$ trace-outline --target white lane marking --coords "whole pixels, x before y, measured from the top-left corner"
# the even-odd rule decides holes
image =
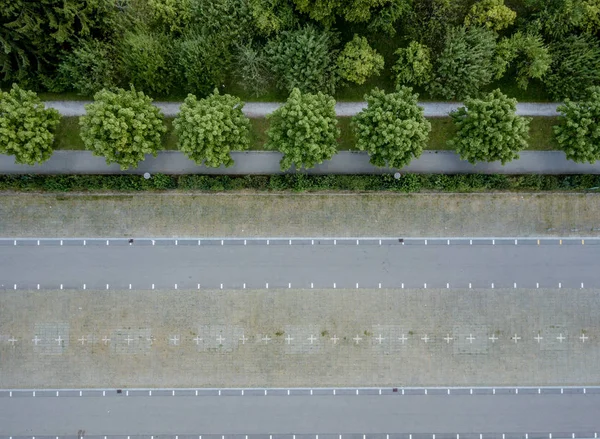
[[[584,287],[584,283],[582,281],[581,285],[581,289],[585,288]]]
[[[336,289],[336,283],[333,283],[333,288]]]
[[[40,284],[37,284],[37,288],[39,291],[40,287]]]
[[[334,239],[334,245],[337,245],[337,240]]]
[[[491,286],[492,289],[494,289],[494,283],[492,283]]]
[[[288,288],[291,289],[291,283],[288,283]]]
[[[270,288],[268,287],[268,283],[266,283],[266,289]]]
[[[492,242],[493,245],[495,245],[495,239],[493,239]]]
[[[536,283],[536,288],[539,288],[539,283]]]
[[[156,289],[155,288],[155,284],[152,284],[151,287],[152,290]]]
[[[472,287],[472,285],[470,282],[469,284],[469,289],[473,288]]]
[[[133,289],[132,288],[132,284],[129,284],[129,290]]]
[[[178,246],[178,240],[175,240],[175,245]]]
[[[401,283],[401,288],[404,289],[404,283]]]
[[[428,245],[427,240],[426,238],[425,241],[425,245]]]
[[[380,282],[379,284],[379,289],[383,288],[382,287],[382,285]]]
[[[449,284],[448,282],[446,287],[448,288],[446,289],[450,288]]]
[[[516,238],[514,242],[515,242],[515,245],[517,245],[517,241],[518,242]]]
[[[246,283],[243,283],[243,289],[246,289]]]
[[[450,241],[448,238],[447,243],[447,245],[450,245]]]
[[[426,289],[427,288],[427,284],[425,282],[424,284],[424,288]]]
[[[37,245],[39,246],[40,245],[40,241],[38,239],[37,241]]]
[[[63,287],[63,284],[60,284],[60,288],[62,291]],[[16,290],[16,286],[15,284],[15,288]]]
[[[515,281],[514,286],[515,290],[517,288],[517,284]]]
[[[109,284],[106,284],[106,288],[108,291],[109,287]]]
[[[311,289],[314,288],[314,285],[311,281]]]
[[[221,282],[220,287],[220,289],[223,289],[223,285]]]
[[[561,284],[559,281],[558,287],[559,285],[559,290],[561,288]]]

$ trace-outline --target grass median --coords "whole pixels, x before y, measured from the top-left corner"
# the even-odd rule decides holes
[[[556,117],[533,117],[530,126],[530,138],[528,150],[537,150],[541,151],[557,149],[552,132],[552,126],[558,122]],[[78,117],[63,117],[56,133],[56,150],[84,150],[85,148],[79,134],[79,126]],[[432,129],[429,138],[428,150],[450,150],[446,142],[452,138],[455,132],[454,126],[450,117],[442,117],[438,118],[428,118],[432,125]],[[251,123],[250,138],[250,150],[264,150],[269,122],[266,118],[252,118]],[[338,140],[338,149],[341,151],[356,150],[355,137],[350,124],[351,117],[340,117],[338,120],[341,134]],[[163,138],[162,150],[177,150],[177,138],[173,128],[173,118],[165,118],[167,131]]]

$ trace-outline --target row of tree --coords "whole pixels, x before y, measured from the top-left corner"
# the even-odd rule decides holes
[[[105,157],[107,164],[116,163],[123,169],[134,168],[149,154],[156,155],[161,148],[161,139],[166,130],[163,115],[148,96],[132,87],[131,89],[103,90],[95,94],[93,103],[86,105],[86,114],[80,118],[80,135],[86,148],[96,155]],[[351,124],[355,134],[358,149],[368,152],[373,166],[401,168],[420,156],[428,141],[431,125],[424,115],[411,88],[400,86],[391,94],[375,88],[365,98],[368,106],[354,117]],[[281,170],[309,168],[332,158],[337,152],[340,133],[335,112],[335,99],[322,93],[303,93],[296,87],[282,106],[266,117],[270,120],[266,148],[282,152]],[[211,167],[232,166],[231,151],[244,151],[250,146],[250,121],[243,113],[244,103],[238,98],[227,94],[222,95],[216,90],[203,100],[189,94],[173,123],[180,150],[197,163]],[[471,163],[499,161],[503,164],[518,157],[518,153],[527,147],[530,118],[516,115],[516,101],[496,90],[478,99],[466,99],[465,106],[450,114],[456,126],[456,133],[449,143],[463,159]],[[14,155],[17,163],[32,165],[43,162],[52,156],[55,130],[61,120],[57,110],[46,108],[35,93],[13,85],[11,91],[0,93],[0,153]],[[592,163],[600,159],[600,87],[592,87],[585,100],[574,102],[568,100],[558,108],[562,115],[554,131],[557,142],[571,161]]]
[[[297,87],[303,92],[333,94],[339,86],[361,84],[384,70],[384,57],[373,48],[377,44],[382,51],[390,45],[397,47],[395,58],[386,53],[388,66],[397,83],[424,89],[431,96],[447,99],[464,99],[478,94],[489,84],[504,76],[515,78],[519,87],[526,88],[530,80],[541,80],[553,99],[581,99],[587,86],[600,85],[600,5],[597,0],[510,0],[510,7],[500,0],[38,0],[9,0],[0,9],[0,84],[18,83],[23,87],[40,91],[72,91],[89,96],[104,88],[133,85],[155,96],[192,93],[203,97],[234,77],[250,95],[265,96],[272,83],[287,94]]]

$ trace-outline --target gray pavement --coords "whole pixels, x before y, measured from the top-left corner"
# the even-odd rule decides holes
[[[517,103],[517,114],[527,116],[558,116],[556,109],[559,104],[555,103],[538,103],[528,102],[528,103]],[[450,112],[455,110],[464,104],[458,102],[421,102],[418,104],[424,108],[424,115],[427,117],[443,117],[448,116]],[[57,109],[63,116],[79,116],[85,113],[84,105],[92,101],[48,101],[45,106]],[[244,108],[244,112],[248,117],[255,118],[262,117],[276,110],[282,104],[275,102],[246,102]],[[343,117],[353,116],[366,107],[366,102],[336,102],[336,115]],[[155,105],[160,108],[165,116],[173,117],[176,116],[179,110],[180,103],[174,102],[155,102]]]
[[[555,239],[479,239],[410,239],[401,243],[399,239],[361,239],[331,239],[307,238],[290,240],[245,239],[203,240],[192,239],[174,240],[136,240],[132,245],[125,239],[111,240],[4,240],[0,249],[0,288],[44,289],[81,288],[83,284],[92,289],[112,288],[117,289],[159,289],[232,288],[425,288],[540,288],[600,288],[596,262],[600,256],[600,239],[559,240]],[[31,266],[36,267],[32,276]]]
[[[456,438],[458,433],[464,438],[528,438],[594,437],[600,429],[600,395],[400,395],[393,396],[322,396],[186,397],[152,396],[109,398],[96,397],[74,398],[41,397],[37,398],[0,398],[0,436],[64,436],[84,432],[86,437],[97,435],[201,435],[220,434],[229,439],[241,439],[246,435],[264,434],[261,439],[267,439],[271,435],[286,435],[285,439],[292,439],[292,434],[302,435],[301,439],[316,439],[315,433],[322,439],[338,439],[340,434],[347,439],[387,439],[385,435],[390,433],[390,439],[409,439],[408,434],[415,434],[414,439],[432,439],[437,432],[437,439]]]
[[[145,173],[227,175],[270,174],[282,174],[279,163],[282,156],[279,152],[253,151],[231,153],[235,163],[232,167],[209,168],[197,165],[179,151],[160,151],[157,157],[148,156],[136,169],[121,171],[118,164],[106,165],[105,158],[93,156],[90,151],[55,151],[50,159],[41,165],[30,166],[16,164],[12,156],[0,155],[0,174],[141,174]],[[458,174],[478,173],[487,174],[600,174],[600,161],[593,164],[580,164],[566,159],[564,152],[558,151],[524,151],[520,153],[520,158],[503,165],[499,162],[472,164],[460,159],[459,155],[452,151],[424,151],[423,155],[399,171],[406,173],[425,173]],[[396,169],[376,167],[370,164],[368,154],[364,152],[340,151],[332,159],[303,172],[313,175],[334,174],[391,174]],[[294,168],[286,173],[296,173]]]

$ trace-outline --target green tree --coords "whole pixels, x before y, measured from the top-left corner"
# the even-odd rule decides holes
[[[60,114],[54,109],[46,109],[43,103],[34,92],[24,90],[14,84],[9,92],[0,91],[0,153],[15,156],[15,163],[32,165],[46,161],[53,154],[54,133],[60,121]]]
[[[396,85],[409,84],[420,86],[424,85],[430,81],[432,74],[431,52],[428,47],[415,41],[411,41],[408,47],[398,49],[394,54],[399,57],[392,69],[396,76]]]
[[[266,54],[270,69],[276,75],[278,88],[289,92],[295,88],[299,88],[303,92],[314,93],[318,91],[322,91],[334,94],[336,82],[335,67],[335,53],[332,49],[336,41],[335,35],[328,31],[321,31],[310,25],[297,30],[283,32],[276,38],[269,41],[266,46]]]
[[[494,31],[499,31],[512,25],[516,18],[517,14],[511,9],[504,4],[504,0],[481,0],[473,5],[465,19],[465,25],[483,26]]]
[[[296,26],[298,20],[295,15],[293,5],[287,0],[248,0],[251,14],[254,21],[254,25],[261,35],[267,36],[278,33],[284,30],[289,30]]]
[[[355,34],[352,40],[346,44],[337,59],[338,72],[341,78],[357,84],[363,84],[370,76],[379,75],[384,66],[384,58],[376,50],[371,48],[366,38]]]
[[[327,26],[331,26],[335,21],[337,16],[342,16],[346,21],[356,23],[369,21],[374,10],[392,2],[392,0],[293,0],[298,10],[309,15],[311,19],[319,22]]]
[[[600,45],[595,37],[581,35],[577,36],[572,35],[564,38],[557,42],[550,45],[550,54],[552,58],[552,62],[549,73],[544,78],[545,84],[553,99],[560,100],[567,98],[574,100],[584,99],[586,95],[586,89],[593,86],[600,85]]]
[[[0,6],[0,69],[0,81],[5,82],[11,80],[28,81],[37,85],[41,77],[52,74],[62,50],[74,44],[81,38],[104,39],[119,31],[118,11],[111,0],[6,0]]]
[[[409,164],[413,157],[418,158],[427,144],[431,125],[425,118],[423,114],[423,108],[417,105],[418,94],[412,94],[412,89],[401,86],[393,93],[386,94],[383,90],[375,89],[365,96],[368,106],[353,118],[352,125],[356,136],[358,149],[369,152],[371,164],[379,167],[388,166],[394,168],[400,168]]]
[[[516,99],[509,98],[497,89],[480,99],[466,98],[465,105],[451,114],[456,128],[456,133],[453,139],[448,141],[448,145],[454,148],[458,153],[462,160],[466,160],[473,164],[480,161],[491,162],[500,161],[503,165],[507,162],[519,157],[518,153],[527,147],[529,124],[531,119],[516,115]]]
[[[192,4],[193,0],[147,0],[151,13],[156,25],[165,30],[172,33],[179,34],[186,30],[192,21],[193,17],[193,11]]]
[[[163,116],[159,109],[152,104],[152,99],[137,90],[132,85],[131,90],[116,89],[116,91],[102,90],[94,95],[94,102],[85,106],[86,114],[80,118],[80,135],[86,148],[92,151],[94,155],[106,157],[106,164],[118,163],[122,170],[137,166],[140,161],[144,160],[146,154],[156,155],[161,146],[161,137],[166,131],[163,121]]]
[[[575,102],[566,99],[564,103],[557,108],[560,113],[559,124],[553,127],[555,137],[559,146],[565,153],[567,158],[576,162],[586,162],[593,163],[600,159],[600,87],[592,87],[587,90],[588,95],[583,101]]]
[[[539,35],[528,34],[524,34],[519,31],[514,34],[509,38],[505,38],[500,41],[497,46],[496,70],[496,79],[500,79],[505,73],[510,64],[516,60],[516,81],[519,88],[523,89],[527,89],[530,79],[542,79],[549,69],[551,65],[552,59],[548,47],[545,46],[542,39]]]
[[[125,82],[129,82],[137,88],[153,94],[167,94],[172,90],[175,80],[174,70],[175,60],[173,40],[166,35],[141,31],[136,32],[127,32],[124,37],[122,47],[120,51],[121,61]]]
[[[198,100],[194,95],[189,94],[180,108],[180,112],[173,123],[178,139],[179,149],[198,164],[204,164],[209,167],[230,166],[235,164],[229,153],[233,150],[246,150],[249,146],[249,141],[250,120],[241,112],[244,105],[239,98],[228,95],[220,95],[216,88],[213,94],[204,99]]]
[[[199,34],[187,34],[185,37],[179,40],[178,64],[183,76],[183,87],[186,91],[195,93],[204,96],[208,95],[216,86],[220,86],[224,81],[230,62],[230,54],[228,49],[217,37]]]
[[[409,38],[424,44],[431,48],[435,53],[439,53],[442,49],[449,28],[453,26],[459,26],[463,24],[465,16],[472,1],[470,0],[420,0],[412,2],[412,7],[406,18],[403,22]]]
[[[117,84],[118,68],[115,54],[111,45],[107,43],[96,40],[83,40],[72,52],[68,52],[58,67],[58,77],[53,91],[75,90],[79,95],[90,96],[104,88],[109,88],[113,87]]]
[[[384,5],[373,12],[372,16],[368,21],[368,30],[374,33],[384,33],[390,36],[394,36],[396,33],[396,23],[409,14],[411,10],[412,0],[391,0],[390,2]]]
[[[268,131],[267,149],[280,151],[284,154],[280,164],[283,171],[287,170],[293,166],[297,169],[303,168],[307,169],[332,158],[337,150],[337,138],[340,134],[335,113],[335,99],[320,92],[316,94],[302,93],[296,88],[291,93],[286,102],[271,114],[267,115],[270,125]]]
[[[496,45],[496,34],[492,31],[484,28],[472,27],[452,27],[446,37],[444,48],[434,63],[434,78],[428,85],[429,91],[433,94],[448,99],[463,99],[467,97],[476,95],[480,89],[491,82],[494,76],[494,61]]]
[[[590,35],[597,33],[600,29],[600,2],[596,0],[528,0],[527,4],[532,14],[532,18],[528,24],[528,27],[541,32],[545,35],[554,39],[558,40],[572,33],[584,33]]]

